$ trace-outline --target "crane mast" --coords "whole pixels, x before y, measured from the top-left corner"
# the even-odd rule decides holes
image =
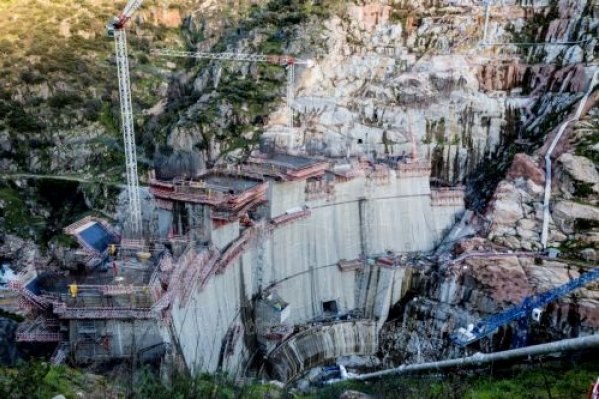
[[[125,26],[128,21],[136,10],[141,6],[143,0],[130,0],[127,4],[123,12],[117,17],[113,18],[107,26],[107,34],[114,37],[120,102],[121,122],[125,153],[127,189],[129,205],[129,233],[133,236],[139,236],[142,232],[141,204],[139,192],[139,183],[137,169],[137,162],[132,104],[131,96],[130,79]]]
[[[288,64],[286,68],[287,70],[287,88],[286,105],[287,123],[288,127],[293,128],[294,124],[294,118],[292,105],[294,98],[294,85],[295,81],[294,72],[294,62]]]
[[[294,99],[294,87],[295,75],[294,70],[296,64],[311,67],[315,63],[311,60],[305,60],[297,59],[291,56],[283,55],[272,55],[258,54],[236,53],[229,52],[223,53],[214,53],[196,52],[180,51],[169,49],[155,49],[150,52],[154,55],[172,57],[217,60],[222,60],[248,62],[263,62],[280,65],[286,67],[287,73],[286,102],[286,112],[287,126],[293,128],[293,111],[292,106]]]

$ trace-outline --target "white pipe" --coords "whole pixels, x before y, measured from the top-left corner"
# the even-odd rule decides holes
[[[485,3],[485,19],[483,37],[483,44],[487,46],[487,33],[489,18],[490,10],[490,6],[491,0],[487,0],[483,3]]]
[[[551,156],[557,144],[561,138],[566,128],[570,123],[579,119],[583,111],[589,96],[592,92],[594,87],[597,83],[599,75],[599,69],[595,69],[594,75],[586,92],[579,104],[578,108],[574,117],[566,121],[560,126],[559,130],[545,156],[545,166],[546,172],[543,211],[543,223],[541,241],[543,248],[547,248],[548,226],[550,214],[549,209],[551,190],[552,175],[551,170],[552,165]]]
[[[417,364],[405,365],[395,368],[369,373],[354,376],[350,376],[349,379],[364,380],[381,377],[389,375],[406,374],[413,372],[438,370],[448,368],[475,366],[479,366],[488,363],[515,359],[524,357],[541,355],[551,353],[574,350],[582,350],[595,347],[599,347],[599,334],[595,334],[589,336],[563,340],[521,348],[487,354],[479,353],[469,357]]]
[[[294,84],[295,80],[294,75],[294,64],[289,64],[287,67],[287,89],[286,104],[287,120],[287,124],[289,128],[293,128],[294,114],[293,107],[292,109],[292,104],[294,100]],[[292,137],[292,143],[290,143],[291,149],[293,149],[293,135]]]

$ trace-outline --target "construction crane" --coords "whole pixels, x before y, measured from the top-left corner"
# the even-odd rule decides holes
[[[567,295],[573,291],[584,286],[588,283],[599,278],[599,268],[595,268],[575,279],[573,279],[566,283],[543,293],[527,297],[521,303],[502,312],[479,322],[474,326],[470,325],[468,329],[460,328],[451,337],[454,342],[462,347],[473,343],[485,337],[493,334],[501,327],[514,321],[518,321],[518,330],[512,343],[516,347],[526,345],[527,332],[528,328],[528,317],[530,314],[535,321],[539,321],[543,307],[553,301]]]
[[[294,99],[295,65],[305,65],[311,68],[315,63],[311,60],[305,60],[297,59],[291,56],[283,55],[250,54],[238,53],[216,53],[194,52],[180,51],[169,49],[153,49],[150,54],[168,57],[190,58],[214,60],[252,62],[264,62],[272,64],[279,65],[286,67],[287,73],[286,108],[287,122],[287,126],[293,128],[293,113],[292,104]]]
[[[130,0],[120,15],[112,19],[107,25],[107,33],[109,37],[114,37],[115,43],[120,102],[121,120],[125,152],[127,187],[129,204],[130,230],[130,234],[135,237],[141,235],[142,231],[141,204],[139,192],[139,184],[137,170],[137,162],[133,116],[131,96],[129,68],[125,27],[135,11],[141,6],[143,0]]]

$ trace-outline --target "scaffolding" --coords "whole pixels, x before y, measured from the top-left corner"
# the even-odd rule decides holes
[[[399,178],[426,177],[429,177],[431,174],[431,167],[430,163],[426,162],[403,163],[399,162],[396,164],[397,176]]]
[[[310,178],[324,175],[329,166],[328,161],[320,159],[296,156],[285,154],[277,154],[271,155],[259,154],[250,158],[247,165],[244,165],[244,170],[272,177],[278,180],[287,181],[297,181],[306,180]]]
[[[252,239],[256,237],[257,231],[255,227],[247,229],[234,241],[229,245],[215,265],[215,270],[217,274],[223,273],[227,266],[234,261],[245,251]]]
[[[464,206],[465,190],[463,187],[453,187],[451,188],[443,188],[431,189],[430,196],[431,194],[431,206]]]
[[[180,300],[179,305],[180,308],[186,305],[194,287],[199,283],[202,288],[204,283],[212,272],[220,254],[215,247],[211,247],[204,251],[189,262],[185,272],[186,272],[183,285],[179,285],[180,289],[179,296]]]
[[[17,342],[60,342],[62,339],[62,334],[57,331],[58,321],[54,320],[51,321],[43,317],[39,317],[31,321],[26,321],[20,324],[15,334],[15,338]]]
[[[341,259],[337,264],[341,272],[345,272],[356,271],[362,270],[364,267],[365,260],[360,258],[357,259],[351,260],[349,260]]]
[[[62,342],[57,345],[57,346],[50,359],[50,364],[54,365],[58,365],[62,364],[66,361],[69,351],[70,348],[68,342]]]
[[[286,212],[285,214],[276,217],[271,220],[272,226],[276,227],[280,227],[289,224],[298,220],[306,218],[311,215],[311,211],[309,207],[305,206],[296,210]]]

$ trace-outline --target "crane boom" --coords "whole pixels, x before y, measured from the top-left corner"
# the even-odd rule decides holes
[[[140,7],[143,2],[143,0],[130,0],[125,7],[125,8],[122,13],[122,15],[126,17],[127,19],[131,17],[136,10]]]
[[[153,49],[150,54],[161,56],[185,58],[190,58],[216,60],[231,61],[254,62],[264,62],[272,64],[279,65],[286,67],[287,73],[286,102],[287,126],[293,128],[293,111],[292,106],[294,99],[294,84],[295,80],[294,65],[305,65],[311,68],[315,63],[311,60],[307,60],[297,59],[291,56],[285,55],[249,54],[245,53],[234,53],[230,52],[222,53],[191,52],[168,49]]]
[[[582,287],[592,281],[599,279],[599,268],[596,268],[576,278],[571,280],[564,284],[540,294],[527,297],[519,304],[479,322],[471,331],[460,329],[455,333],[452,338],[455,343],[462,346],[468,345],[494,333],[498,328],[514,321],[523,319],[529,316],[532,310],[536,308],[540,308],[555,300],[565,296],[577,289]]]
[[[193,52],[168,49],[154,49],[150,51],[152,55],[171,57],[188,58],[219,60],[242,61],[249,62],[265,62],[284,66],[293,65],[295,64],[312,66],[315,63],[311,60],[307,60],[297,59],[291,56],[285,55],[250,54],[246,53],[235,53],[231,52],[219,53]]]
[[[125,27],[126,24],[133,14],[141,5],[144,0],[130,0],[121,14],[113,19],[107,26],[107,31],[109,36],[114,36],[120,102],[121,122],[125,152],[126,174],[128,198],[129,202],[129,220],[130,224],[129,228],[131,236],[139,236],[142,232],[141,202],[139,192],[139,183],[137,169],[137,162],[132,104],[130,84],[130,78]]]

